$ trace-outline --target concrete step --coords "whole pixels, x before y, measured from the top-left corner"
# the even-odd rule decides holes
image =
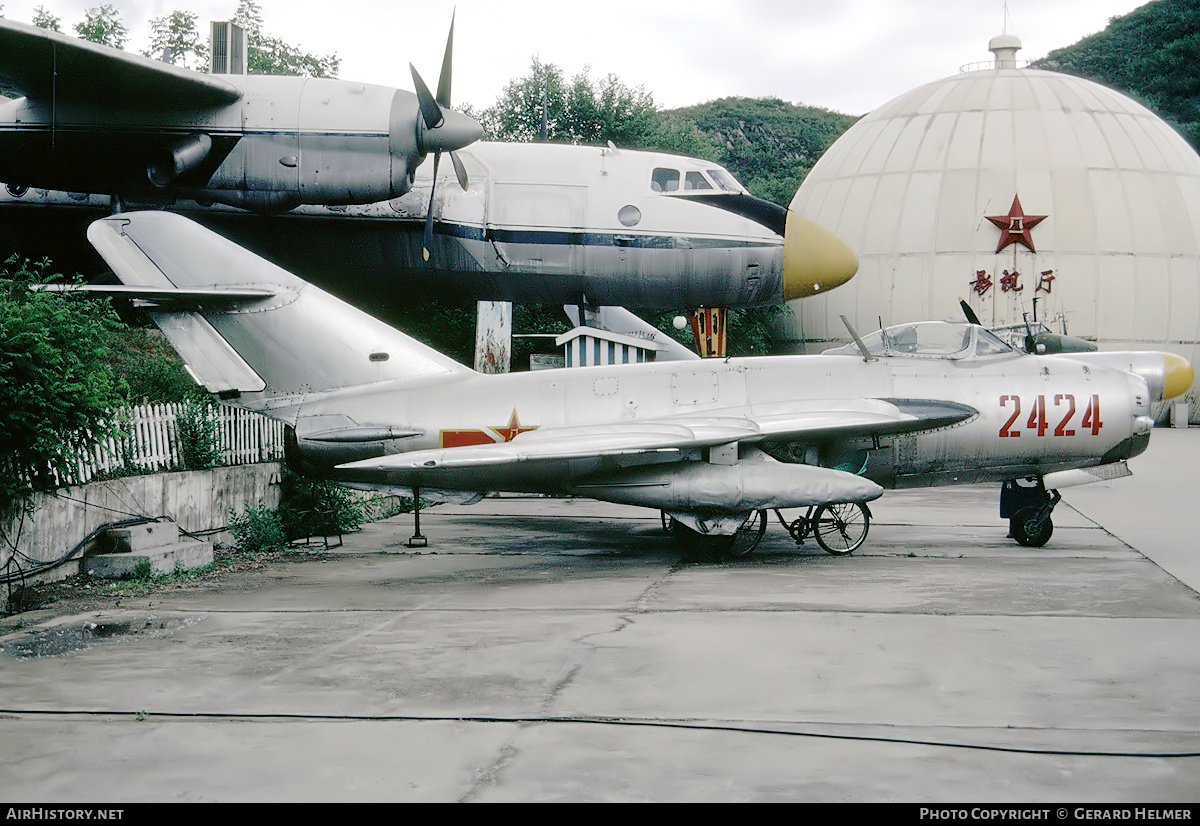
[[[154,574],[169,574],[179,570],[186,570],[201,567],[212,563],[214,559],[212,542],[189,539],[166,546],[136,551],[88,556],[80,559],[80,572],[102,578],[128,578],[133,576],[139,564],[144,560],[148,561]]]
[[[167,520],[144,523],[127,527],[109,529],[102,544],[104,551],[108,553],[134,553],[175,544],[179,542],[179,530],[175,522]]]

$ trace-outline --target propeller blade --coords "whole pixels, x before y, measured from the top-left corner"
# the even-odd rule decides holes
[[[451,74],[454,27],[454,13],[452,19],[443,59],[436,100],[442,106],[447,108],[451,107]]]
[[[452,152],[450,154],[459,185],[465,191],[468,189],[469,181],[465,166],[456,153]]]
[[[427,129],[434,129],[441,125],[444,119],[441,108],[414,66],[410,62],[410,69],[424,124]]]
[[[431,186],[430,200],[428,205],[423,240],[423,260],[427,263],[430,259],[430,249],[432,245],[433,229],[433,212],[436,189],[438,167],[441,154],[440,152],[434,155],[434,161],[433,178]]]
[[[964,299],[960,298],[960,305],[968,323],[976,325],[982,326],[978,316]]]

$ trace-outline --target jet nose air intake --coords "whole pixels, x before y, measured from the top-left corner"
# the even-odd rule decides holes
[[[858,271],[858,258],[849,246],[834,234],[789,210],[786,220],[783,271],[783,299],[789,300],[817,295],[845,283]]]

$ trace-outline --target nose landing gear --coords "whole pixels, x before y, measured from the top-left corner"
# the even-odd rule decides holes
[[[1048,542],[1053,532],[1051,514],[1054,508],[1061,500],[1061,496],[1057,490],[1047,491],[1040,476],[1034,484],[1022,484],[1022,480],[1012,480],[1003,483],[1001,490],[1000,517],[1009,519],[1010,535],[1018,544],[1028,547],[1042,547]]]

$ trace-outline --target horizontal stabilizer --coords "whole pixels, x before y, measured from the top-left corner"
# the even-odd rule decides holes
[[[132,299],[165,309],[182,310],[200,310],[213,307],[231,307],[273,297],[276,293],[266,289],[222,287],[203,289],[154,288],[136,285],[41,284],[35,285],[34,289],[48,292],[83,293]]]

